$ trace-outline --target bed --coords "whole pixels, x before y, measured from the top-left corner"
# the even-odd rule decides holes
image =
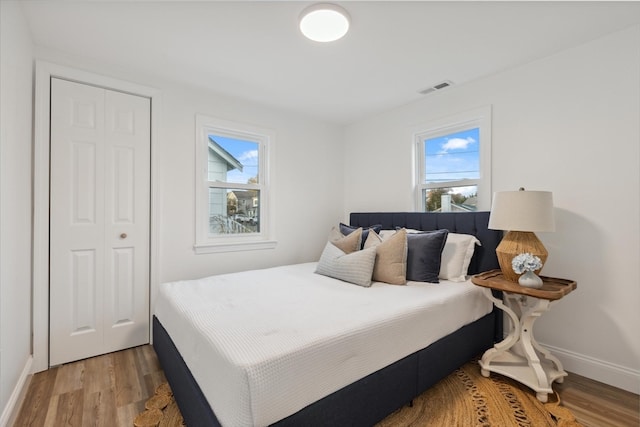
[[[406,288],[375,283],[368,289],[341,283],[335,279],[313,274],[316,265],[311,263],[163,285],[161,298],[154,310],[153,345],[188,426],[250,425],[305,426],[348,425],[369,427],[404,405],[454,370],[491,346],[502,337],[502,317],[473,292],[474,287],[464,283],[441,284],[410,283]],[[354,227],[367,227],[378,224],[382,229],[447,230],[476,236],[482,244],[475,249],[469,265],[469,274],[498,268],[495,250],[502,233],[487,229],[488,212],[466,213],[386,213],[351,213],[350,224]],[[462,326],[452,326],[449,319],[453,311],[443,302],[458,288],[471,299],[464,303],[455,303],[459,310],[469,316]],[[287,309],[279,321],[277,314],[282,308],[259,302],[257,283],[261,280],[272,281],[267,287]],[[233,318],[235,304],[250,304],[257,317],[246,323]],[[427,290],[438,293],[441,302],[424,308],[418,297]],[[420,336],[429,322],[441,326],[438,338]],[[295,278],[299,284],[294,292],[280,284],[282,275]],[[206,293],[215,301],[219,310],[199,309]],[[225,292],[244,287],[247,291],[236,300]],[[293,334],[308,340],[303,348],[291,343]],[[367,309],[374,315],[364,323],[360,319]],[[226,311],[232,318],[217,318],[217,311]],[[199,330],[211,330],[204,340],[199,337]],[[426,311],[437,318],[438,322],[423,318]],[[273,343],[272,330],[283,334]],[[225,364],[232,356],[235,361],[228,369]],[[270,319],[276,323],[261,322],[259,316]],[[262,357],[254,360],[255,347]],[[217,348],[221,343],[228,344],[224,351]],[[305,298],[315,303],[304,307]],[[380,299],[394,303],[381,306]],[[183,313],[190,313],[191,319],[181,318]],[[332,292],[339,296],[331,304]],[[177,294],[177,288],[191,290]],[[245,323],[258,326],[247,329]],[[351,306],[351,317],[345,310]],[[211,287],[210,279],[218,284]]]

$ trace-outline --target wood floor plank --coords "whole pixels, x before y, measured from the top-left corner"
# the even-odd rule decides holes
[[[145,384],[149,397],[154,395],[157,387],[161,384],[167,381],[163,371],[158,371],[147,374],[144,377]]]
[[[58,372],[58,368],[53,368],[37,374],[32,377],[30,382],[29,387],[22,405],[22,409],[16,421],[16,426],[44,426],[49,408],[49,402],[53,394],[53,390]]]
[[[84,393],[81,389],[58,395],[58,402],[53,425],[58,426],[82,426],[83,409],[84,399]]]
[[[56,427],[55,423],[56,421],[58,404],[59,396],[61,395],[53,395],[50,400],[46,414],[46,417],[44,421],[43,427]]]
[[[85,394],[91,394],[102,391],[114,389],[115,387],[115,378],[113,354],[108,354],[84,360],[86,367],[83,382],[83,386],[85,390]]]
[[[115,383],[116,407],[124,406],[133,402],[138,402],[146,397],[146,389],[143,390],[135,359],[135,354],[131,349],[129,350],[113,353]]]
[[[140,386],[141,392],[141,399],[144,399],[145,401],[154,394],[154,390],[149,388],[146,383],[145,377],[149,371],[150,365],[146,359],[145,355],[140,351],[140,347],[132,349],[133,353],[132,353],[134,360],[136,369],[135,374],[137,375]]]
[[[117,427],[133,427],[133,421],[138,414],[145,410],[144,405],[145,401],[140,401],[117,407]]]
[[[587,378],[576,374],[570,374],[563,384],[554,384],[554,388],[558,391],[564,405],[571,410],[579,421],[586,427],[635,427],[640,426],[640,396]]]
[[[135,353],[139,363],[141,370],[143,376],[151,373],[161,371],[162,369],[160,365],[159,361],[154,351],[152,346],[140,346],[133,349]]]
[[[83,388],[83,377],[85,370],[85,361],[79,361],[59,366],[58,369],[58,375],[54,385],[53,394],[57,395],[79,390]]]
[[[109,389],[105,389],[91,393],[85,393],[82,423],[82,427],[112,427],[117,425],[117,411],[115,401],[115,394],[113,390]]]

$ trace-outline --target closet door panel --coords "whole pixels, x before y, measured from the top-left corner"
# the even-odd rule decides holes
[[[55,365],[95,355],[95,350],[102,347],[103,333],[102,327],[103,309],[101,296],[104,283],[104,200],[101,196],[104,186],[104,169],[100,166],[104,161],[104,90],[97,88],[52,78],[51,95],[50,258],[50,364]]]
[[[54,78],[52,82],[51,105],[50,276],[50,366],[144,344],[149,342],[149,291],[150,163],[150,99]]]

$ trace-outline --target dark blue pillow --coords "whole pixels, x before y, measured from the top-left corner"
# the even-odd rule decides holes
[[[415,281],[435,283],[440,283],[438,278],[441,262],[441,256],[448,234],[448,229],[417,233],[407,233],[407,239],[408,249],[406,278],[410,281]]]
[[[378,234],[383,226],[381,224],[377,224],[363,229],[361,241],[361,249],[363,248],[367,238],[369,230],[373,230]],[[340,222],[339,227],[341,233],[346,236],[360,227],[351,226],[341,223]]]

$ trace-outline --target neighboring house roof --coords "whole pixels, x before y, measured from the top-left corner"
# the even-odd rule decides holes
[[[476,207],[471,205],[465,204],[459,204],[451,203],[451,212],[472,212],[476,211]],[[439,208],[433,211],[434,212],[441,212],[441,208]]]
[[[255,191],[237,190],[232,191],[232,192],[238,200],[254,200],[252,199],[256,197]]]
[[[473,196],[468,198],[464,201],[463,205],[473,206],[477,206],[477,196]]]
[[[209,136],[209,149],[211,150],[224,160],[227,162],[227,171],[237,169],[242,173],[243,167],[242,163],[217,143],[213,138],[214,137]]]

